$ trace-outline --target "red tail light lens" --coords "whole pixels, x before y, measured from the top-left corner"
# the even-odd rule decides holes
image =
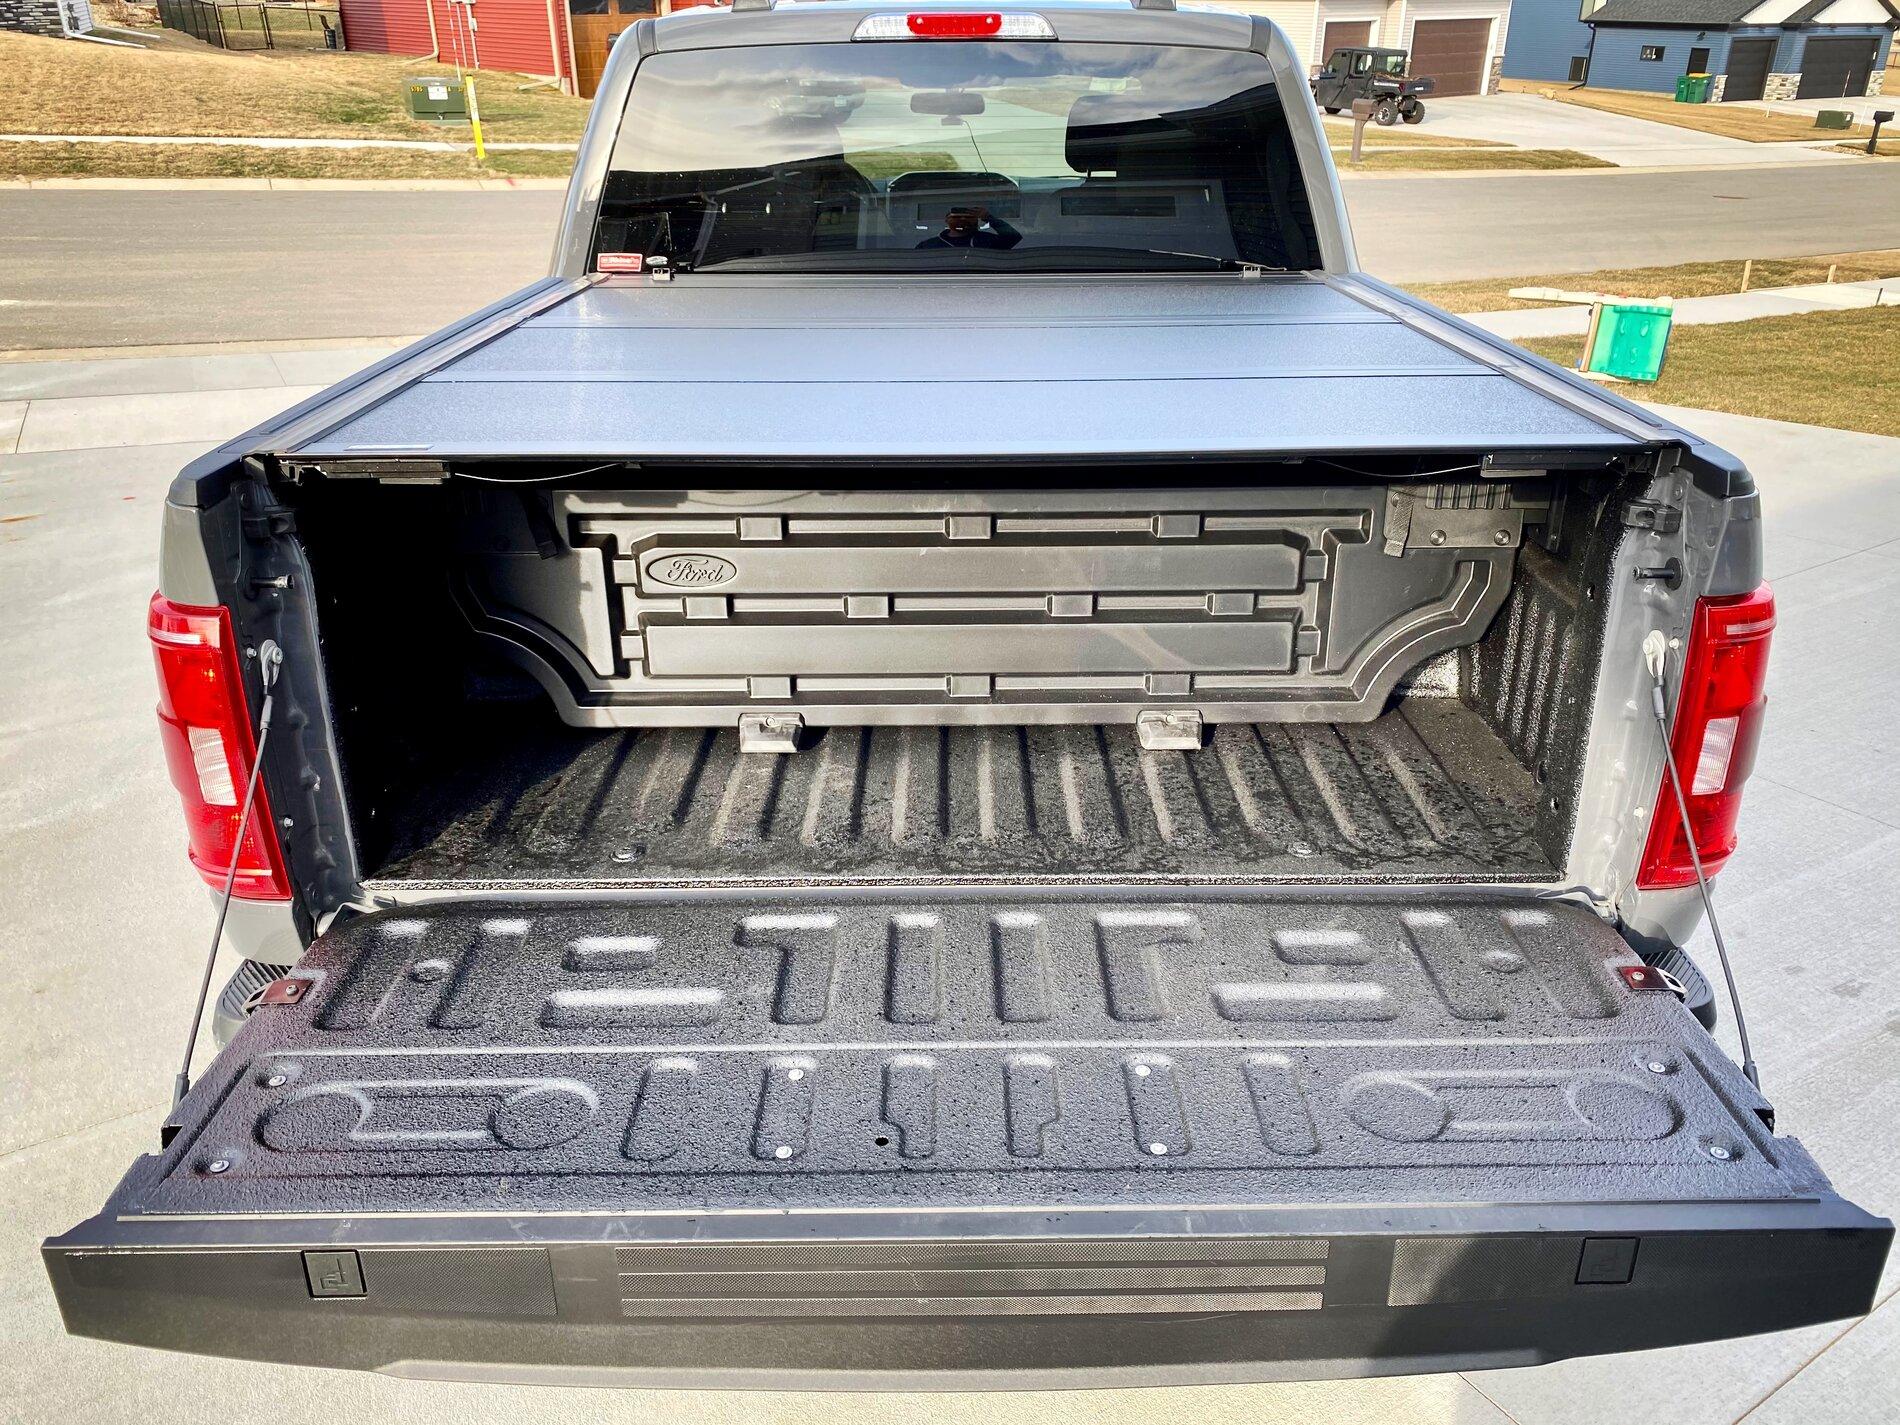
[[[1743,785],[1752,769],[1766,702],[1764,687],[1770,641],[1776,620],[1773,593],[1765,583],[1746,596],[1698,600],[1671,735],[1672,752],[1682,781],[1698,851],[1705,871],[1713,875],[1734,851]],[[1695,873],[1673,792],[1664,776],[1636,884],[1644,890],[1694,885]]]
[[[232,861],[244,791],[254,762],[254,742],[229,615],[225,609],[184,606],[155,594],[149,608],[148,633],[153,646],[160,691],[158,717],[171,779],[181,798],[189,834],[189,859],[207,883],[221,890]],[[265,791],[259,784],[238,860],[233,894],[246,899],[285,900],[291,895]]]
[[[911,34],[920,38],[965,39],[978,39],[994,37],[1001,31],[1003,18],[1000,13],[912,13],[907,16],[907,26]]]

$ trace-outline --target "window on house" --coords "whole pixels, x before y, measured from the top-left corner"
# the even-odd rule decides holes
[[[1641,47],[1639,58],[1644,61],[1660,61],[1664,55],[1664,46],[1646,45]]]
[[[1588,57],[1584,55],[1572,56],[1569,62],[1568,81],[1574,83],[1582,83],[1587,79]]]

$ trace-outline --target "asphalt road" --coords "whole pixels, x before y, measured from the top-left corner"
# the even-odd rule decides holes
[[[10,191],[0,203],[0,350],[397,336],[424,333],[531,280],[545,269],[561,197],[557,191],[441,192],[48,189]],[[1445,175],[1351,180],[1347,192],[1364,267],[1394,281],[1412,281],[1900,247],[1900,164],[1810,166],[1680,172]]]

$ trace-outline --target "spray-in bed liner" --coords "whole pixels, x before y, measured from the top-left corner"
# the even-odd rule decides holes
[[[630,900],[579,907],[505,901],[383,912],[331,929],[292,974],[310,984],[298,1002],[263,1006],[181,1108],[170,1148],[136,1168],[110,1210],[118,1214],[961,1207],[1002,1205],[1716,1201],[1789,1198],[1825,1185],[1797,1144],[1773,1138],[1753,1111],[1762,1101],[1670,993],[1631,990],[1616,968],[1637,963],[1615,931],[1580,906],[1529,899],[1301,899],[1216,892],[1192,900],[966,894]]]
[[[735,731],[698,728],[582,733],[534,716],[481,735],[470,756],[425,784],[401,810],[396,843],[375,877],[382,882],[789,883],[830,878],[1007,882],[1144,877],[1175,880],[1548,879],[1555,871],[1536,834],[1538,788],[1475,711],[1453,698],[1409,697],[1372,724],[1219,725],[1200,752],[1143,751],[1131,726],[828,728],[797,755],[742,754]]]

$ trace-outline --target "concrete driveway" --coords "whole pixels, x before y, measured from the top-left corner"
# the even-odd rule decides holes
[[[1626,167],[1747,165],[1852,161],[1852,156],[1790,144],[1761,144],[1621,115],[1522,93],[1428,99],[1421,131],[1455,137],[1491,139],[1523,147],[1571,149]]]
[[[160,506],[169,476],[202,445],[148,443],[194,430],[206,441],[256,414],[241,405],[294,400],[298,382],[330,378],[370,351],[217,357],[231,366],[129,361],[0,368],[13,393],[58,405],[28,453],[0,456],[0,681],[0,1042],[8,1109],[0,1130],[0,1419],[140,1422],[406,1420],[578,1422],[620,1419],[670,1425],[1068,1422],[1463,1422],[1467,1425],[1584,1425],[1637,1420],[1683,1425],[1852,1425],[1895,1417],[1900,1372],[1899,1266],[1867,1321],[1664,1352],[1590,1359],[1535,1369],[1318,1384],[992,1396],[608,1391],[453,1385],[240,1363],[107,1346],[64,1336],[37,1257],[38,1240],[94,1211],[134,1154],[152,1151],[211,918],[204,889],[184,860],[178,808],[158,751],[141,606],[153,583]],[[1746,458],[1762,479],[1770,570],[1781,595],[1768,732],[1721,897],[1765,1080],[1786,1132],[1802,1138],[1848,1195],[1875,1212],[1900,1212],[1900,1095],[1900,774],[1892,717],[1900,675],[1900,441],[1731,416],[1677,415]],[[252,382],[249,394],[211,388],[211,378]]]

